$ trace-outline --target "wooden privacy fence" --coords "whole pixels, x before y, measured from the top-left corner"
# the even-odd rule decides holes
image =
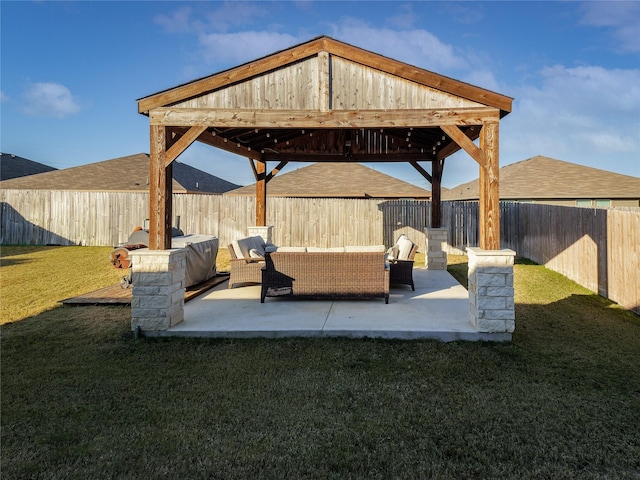
[[[0,201],[2,202],[0,244],[115,245],[125,242],[136,226],[143,226],[149,215],[149,195],[144,193],[56,191],[0,190]],[[428,224],[430,203],[423,201],[389,201],[370,199],[298,198],[269,198],[267,204],[267,218],[274,227],[274,242],[281,245],[327,247],[353,245],[393,244],[400,233],[407,233],[423,246],[425,240],[424,227]],[[193,194],[173,194],[173,215],[177,225],[186,233],[210,234],[219,237],[222,247],[247,234],[247,227],[255,224],[255,198],[247,196],[228,196]]]
[[[542,264],[640,314],[640,209],[593,209],[534,204],[501,202],[501,246],[516,251],[518,255]],[[135,226],[142,226],[149,213],[149,197],[146,193],[52,191],[2,190],[0,194],[0,244],[116,245],[125,242]],[[326,247],[352,245],[393,244],[399,234],[405,233],[424,249],[425,241],[424,228],[430,224],[430,202],[405,200],[389,201],[375,199],[269,198],[267,202],[267,222],[274,226],[274,243],[281,245]],[[254,197],[187,194],[173,194],[173,215],[180,220],[179,225],[183,232],[216,235],[223,247],[233,240],[246,235],[255,218],[255,201]],[[442,223],[448,230],[448,253],[463,254],[467,246],[478,246],[478,202],[442,202]]]
[[[610,299],[640,314],[640,209],[600,209],[556,206],[539,204],[503,203],[501,209],[502,248],[512,248],[521,256],[543,265]]]

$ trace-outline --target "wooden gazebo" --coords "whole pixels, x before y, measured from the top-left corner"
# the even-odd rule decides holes
[[[323,36],[252,62],[139,99],[138,112],[149,116],[150,126],[150,250],[163,250],[171,248],[171,164],[188,146],[197,141],[246,157],[256,177],[256,226],[266,226],[266,193],[268,181],[290,162],[408,162],[432,184],[432,227],[440,227],[440,187],[445,158],[463,148],[480,166],[480,249],[500,250],[498,173],[499,167],[499,120],[511,111],[511,98],[376,54]],[[431,161],[430,173],[423,165]],[[275,166],[269,171],[268,162]]]

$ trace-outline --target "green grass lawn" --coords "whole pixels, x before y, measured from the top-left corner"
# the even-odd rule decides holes
[[[393,478],[640,479],[640,319],[541,266],[522,261],[515,266],[516,302],[516,330],[511,344],[489,343],[329,339],[227,340],[188,339],[133,339],[127,307],[64,307],[52,305],[40,312],[1,326],[1,477],[15,479],[164,478],[337,478]],[[60,259],[57,250],[33,249],[21,257],[3,247],[0,274],[3,303],[21,301],[6,282],[15,272],[45,261],[37,255],[47,252]],[[55,285],[66,285],[84,277],[82,263],[57,272]],[[462,283],[466,283],[466,258],[451,256],[449,269]],[[83,247],[64,247],[72,257],[84,254]]]

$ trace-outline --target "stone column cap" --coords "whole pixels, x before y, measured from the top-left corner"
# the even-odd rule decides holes
[[[446,227],[426,227],[425,226],[424,231],[448,231],[448,228]]]
[[[489,250],[485,250],[478,247],[467,247],[466,250],[470,253],[472,253],[477,256],[511,256],[516,257],[516,252],[511,249]]]

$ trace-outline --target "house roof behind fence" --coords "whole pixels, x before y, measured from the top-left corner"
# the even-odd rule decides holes
[[[0,180],[7,180],[56,170],[56,168],[45,165],[13,154],[5,153],[0,153]]]
[[[149,191],[149,155],[144,152],[119,158],[18,178],[0,182],[0,188],[5,189],[68,190],[83,191]],[[173,162],[173,193],[195,193],[220,194],[238,187],[237,185],[180,162]]]
[[[633,199],[640,198],[640,178],[579,165],[543,156],[538,156],[502,167],[499,174],[500,190],[500,198],[504,200],[547,199],[613,199],[618,198]],[[479,181],[477,179],[448,190],[442,194],[443,200],[477,200],[479,196]]]
[[[428,199],[432,195],[429,191],[416,186],[357,163],[341,163],[323,162],[300,168],[291,172],[277,175],[267,185],[267,195],[277,197],[299,197],[312,198],[316,197],[335,198],[381,198],[392,199],[401,198]],[[253,184],[226,193],[225,195],[256,195],[256,185]]]

